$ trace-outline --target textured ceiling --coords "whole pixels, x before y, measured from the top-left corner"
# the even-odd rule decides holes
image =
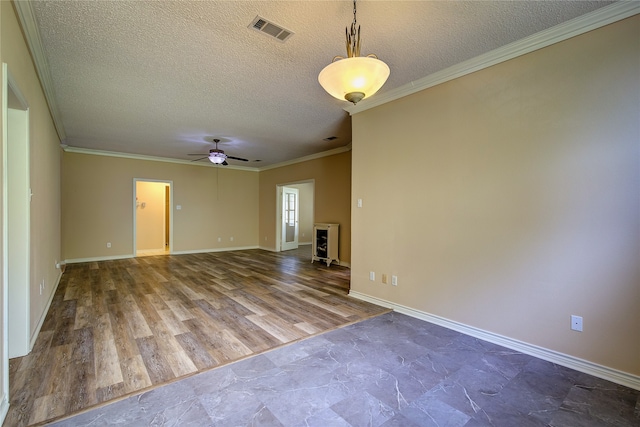
[[[220,147],[229,155],[251,159],[249,163],[230,161],[235,166],[262,167],[348,145],[351,140],[350,116],[343,109],[347,103],[329,97],[317,82],[317,74],[336,55],[344,55],[344,28],[351,24],[353,4],[348,1],[135,1],[31,1],[51,78],[52,90],[68,146],[187,160],[189,153],[207,153],[215,136],[224,140]],[[607,5],[612,2],[562,1],[358,1],[358,23],[362,26],[363,54],[374,53],[391,67],[390,77],[380,94]],[[283,43],[247,28],[257,14],[296,33]],[[332,141],[323,140],[332,136],[338,137]]]

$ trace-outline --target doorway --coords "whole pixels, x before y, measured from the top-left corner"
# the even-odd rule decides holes
[[[298,248],[299,232],[299,193],[298,189],[290,187],[282,187],[282,222],[281,229],[282,233],[281,238],[281,250],[283,251],[296,249]]]
[[[171,253],[172,243],[172,222],[171,207],[172,181],[165,181],[134,179],[134,246],[135,256],[165,255]]]
[[[276,204],[277,208],[276,217],[276,251],[282,251],[296,249],[300,246],[311,245],[314,216],[314,194],[315,182],[312,180],[277,185],[276,198]]]

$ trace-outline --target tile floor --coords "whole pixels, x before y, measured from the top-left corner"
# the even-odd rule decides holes
[[[640,392],[397,313],[388,313],[170,384],[58,422],[56,426],[104,426],[108,425],[163,426],[427,426],[618,426],[640,426]]]

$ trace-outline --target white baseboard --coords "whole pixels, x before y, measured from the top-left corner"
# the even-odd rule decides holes
[[[241,247],[229,247],[221,248],[205,249],[195,250],[179,251],[175,251],[171,252],[171,255],[195,254],[202,253],[221,252],[238,251],[243,250],[258,249],[258,246],[245,246]]]
[[[454,330],[464,334],[496,344],[563,366],[628,387],[640,391],[640,376],[635,375],[614,369],[572,356],[534,345],[480,329],[405,306],[354,291],[350,291],[349,296],[381,306],[392,309],[397,312]]]
[[[101,257],[80,258],[72,259],[67,259],[63,262],[66,264],[80,263],[89,262],[96,262],[101,261],[114,260],[134,258],[136,256],[132,254],[125,255],[120,255]]]
[[[178,251],[169,252],[168,255],[175,255],[192,254],[216,252],[222,252],[243,250],[258,249],[258,246],[245,246],[241,247],[236,247],[216,248],[192,250]],[[121,255],[102,257],[79,258],[73,259],[68,259],[64,261],[67,264],[90,262],[104,261],[134,258],[137,256],[129,253],[125,255]],[[263,250],[267,248],[259,248]]]
[[[51,293],[48,299],[45,309],[41,315],[37,326],[31,338],[29,346],[29,354],[34,346],[38,336],[47,314],[48,314],[51,304],[56,292],[62,277],[63,272],[60,272],[57,278],[54,288]]]
[[[3,425],[5,419],[9,409],[9,406],[8,395],[6,394],[5,393],[0,402],[0,425]]]

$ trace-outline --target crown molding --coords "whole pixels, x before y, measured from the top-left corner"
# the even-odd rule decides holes
[[[348,145],[330,150],[306,156],[288,161],[283,162],[259,168],[259,172],[291,165],[316,159],[320,158],[334,155],[339,154],[345,152],[351,151],[352,147],[352,143],[349,143]]]
[[[64,152],[71,153],[91,155],[121,158],[139,160],[161,162],[204,167],[217,167],[213,163],[207,162],[197,163],[192,161],[144,155],[98,150],[80,148],[63,145],[60,145]],[[257,168],[244,167],[240,166],[227,165],[223,167],[226,169],[240,170],[254,172],[259,172]]]
[[[426,89],[526,54],[632,16],[640,13],[640,1],[620,1],[550,28],[476,57],[414,81],[382,94],[365,99],[355,105],[348,105],[343,109],[351,115],[376,107]]]
[[[30,1],[12,1],[14,7],[22,28],[24,36],[32,57],[49,109],[55,127],[59,138],[63,142],[66,138],[66,134],[57,103],[53,83],[50,72],[50,68],[46,57],[34,13]]]
[[[207,162],[197,163],[193,161],[135,154],[90,149],[74,147],[62,144],[61,147],[64,152],[71,153],[111,157],[160,162],[180,164],[204,167],[217,167],[213,163]],[[248,167],[229,165],[225,166],[225,169],[230,169],[254,172],[259,172],[303,162],[346,152],[351,150],[352,146],[350,142],[348,145],[334,149],[314,154],[261,168]]]

